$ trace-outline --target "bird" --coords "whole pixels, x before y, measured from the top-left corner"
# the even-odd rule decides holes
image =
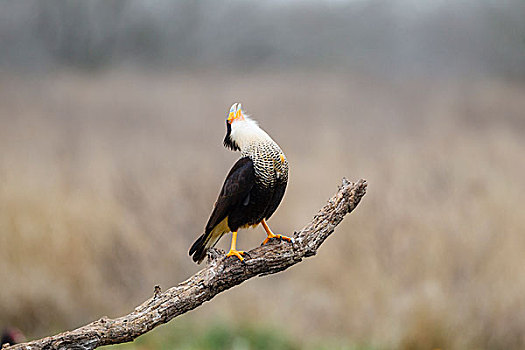
[[[223,142],[225,147],[233,151],[240,151],[241,155],[228,173],[203,233],[193,244],[189,250],[189,254],[195,262],[200,264],[206,256],[208,250],[216,245],[220,238],[232,231],[231,247],[226,256],[235,256],[243,263],[245,253],[236,249],[237,234],[240,228],[256,227],[261,223],[268,237],[260,245],[264,245],[273,239],[283,240],[293,243],[293,238],[273,233],[268,225],[267,221],[277,209],[284,195],[287,186],[289,165],[286,156],[278,145],[242,108],[241,103],[234,103],[230,108],[226,122],[226,135]]]

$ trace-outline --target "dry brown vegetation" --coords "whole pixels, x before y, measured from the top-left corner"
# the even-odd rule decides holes
[[[525,86],[490,80],[453,81],[445,80],[383,81],[370,76],[328,73],[212,73],[132,74],[128,72],[108,72],[91,75],[66,73],[37,78],[2,76],[0,84],[0,265],[0,324],[16,325],[34,336],[50,335],[53,331],[76,327],[103,315],[116,316],[124,313],[151,294],[154,285],[173,286],[198,269],[186,253],[190,244],[201,232],[225,174],[238,155],[223,149],[224,118],[231,103],[238,100],[283,147],[291,164],[290,184],[283,203],[269,224],[282,234],[300,228],[329,196],[342,176],[368,179],[370,193],[350,219],[358,230],[343,225],[316,257],[283,274],[246,283],[183,318],[192,322],[227,321],[285,325],[297,337],[334,337],[391,348],[525,348],[525,234],[525,137]],[[238,247],[247,248],[258,244],[265,238],[261,228],[240,233]],[[221,247],[227,247],[230,238],[222,240]]]

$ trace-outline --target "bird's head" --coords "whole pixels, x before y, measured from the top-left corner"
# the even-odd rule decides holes
[[[241,103],[235,103],[231,106],[227,120],[227,123],[231,125],[232,124],[237,121],[241,121],[246,119],[243,112]]]
[[[226,121],[227,131],[224,141],[225,147],[235,151],[241,150],[243,146],[257,138],[261,138],[268,137],[264,131],[260,129],[256,121],[252,120],[242,109],[241,103],[234,103],[231,107]]]

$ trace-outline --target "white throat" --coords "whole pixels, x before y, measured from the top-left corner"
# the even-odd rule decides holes
[[[238,120],[231,124],[231,138],[240,148],[241,152],[251,145],[258,143],[274,142],[268,134],[258,126],[257,122],[251,119],[245,115],[244,120]]]

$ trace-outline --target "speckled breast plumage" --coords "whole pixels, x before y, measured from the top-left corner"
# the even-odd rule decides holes
[[[273,141],[267,141],[250,144],[245,150],[241,151],[241,157],[248,156],[253,161],[255,170],[256,180],[259,186],[266,188],[272,188],[279,182],[287,182],[288,178],[288,163],[284,154],[278,145]]]
[[[249,222],[243,222],[243,227],[259,224],[264,219],[269,219],[279,205],[284,195],[288,179],[288,162],[283,152],[277,144],[272,140],[254,143],[245,148],[241,153],[241,157],[249,157],[252,161],[254,165],[255,177],[255,184],[250,194],[249,202],[244,210],[243,218],[250,218]],[[230,217],[230,220],[236,221],[236,217]]]

